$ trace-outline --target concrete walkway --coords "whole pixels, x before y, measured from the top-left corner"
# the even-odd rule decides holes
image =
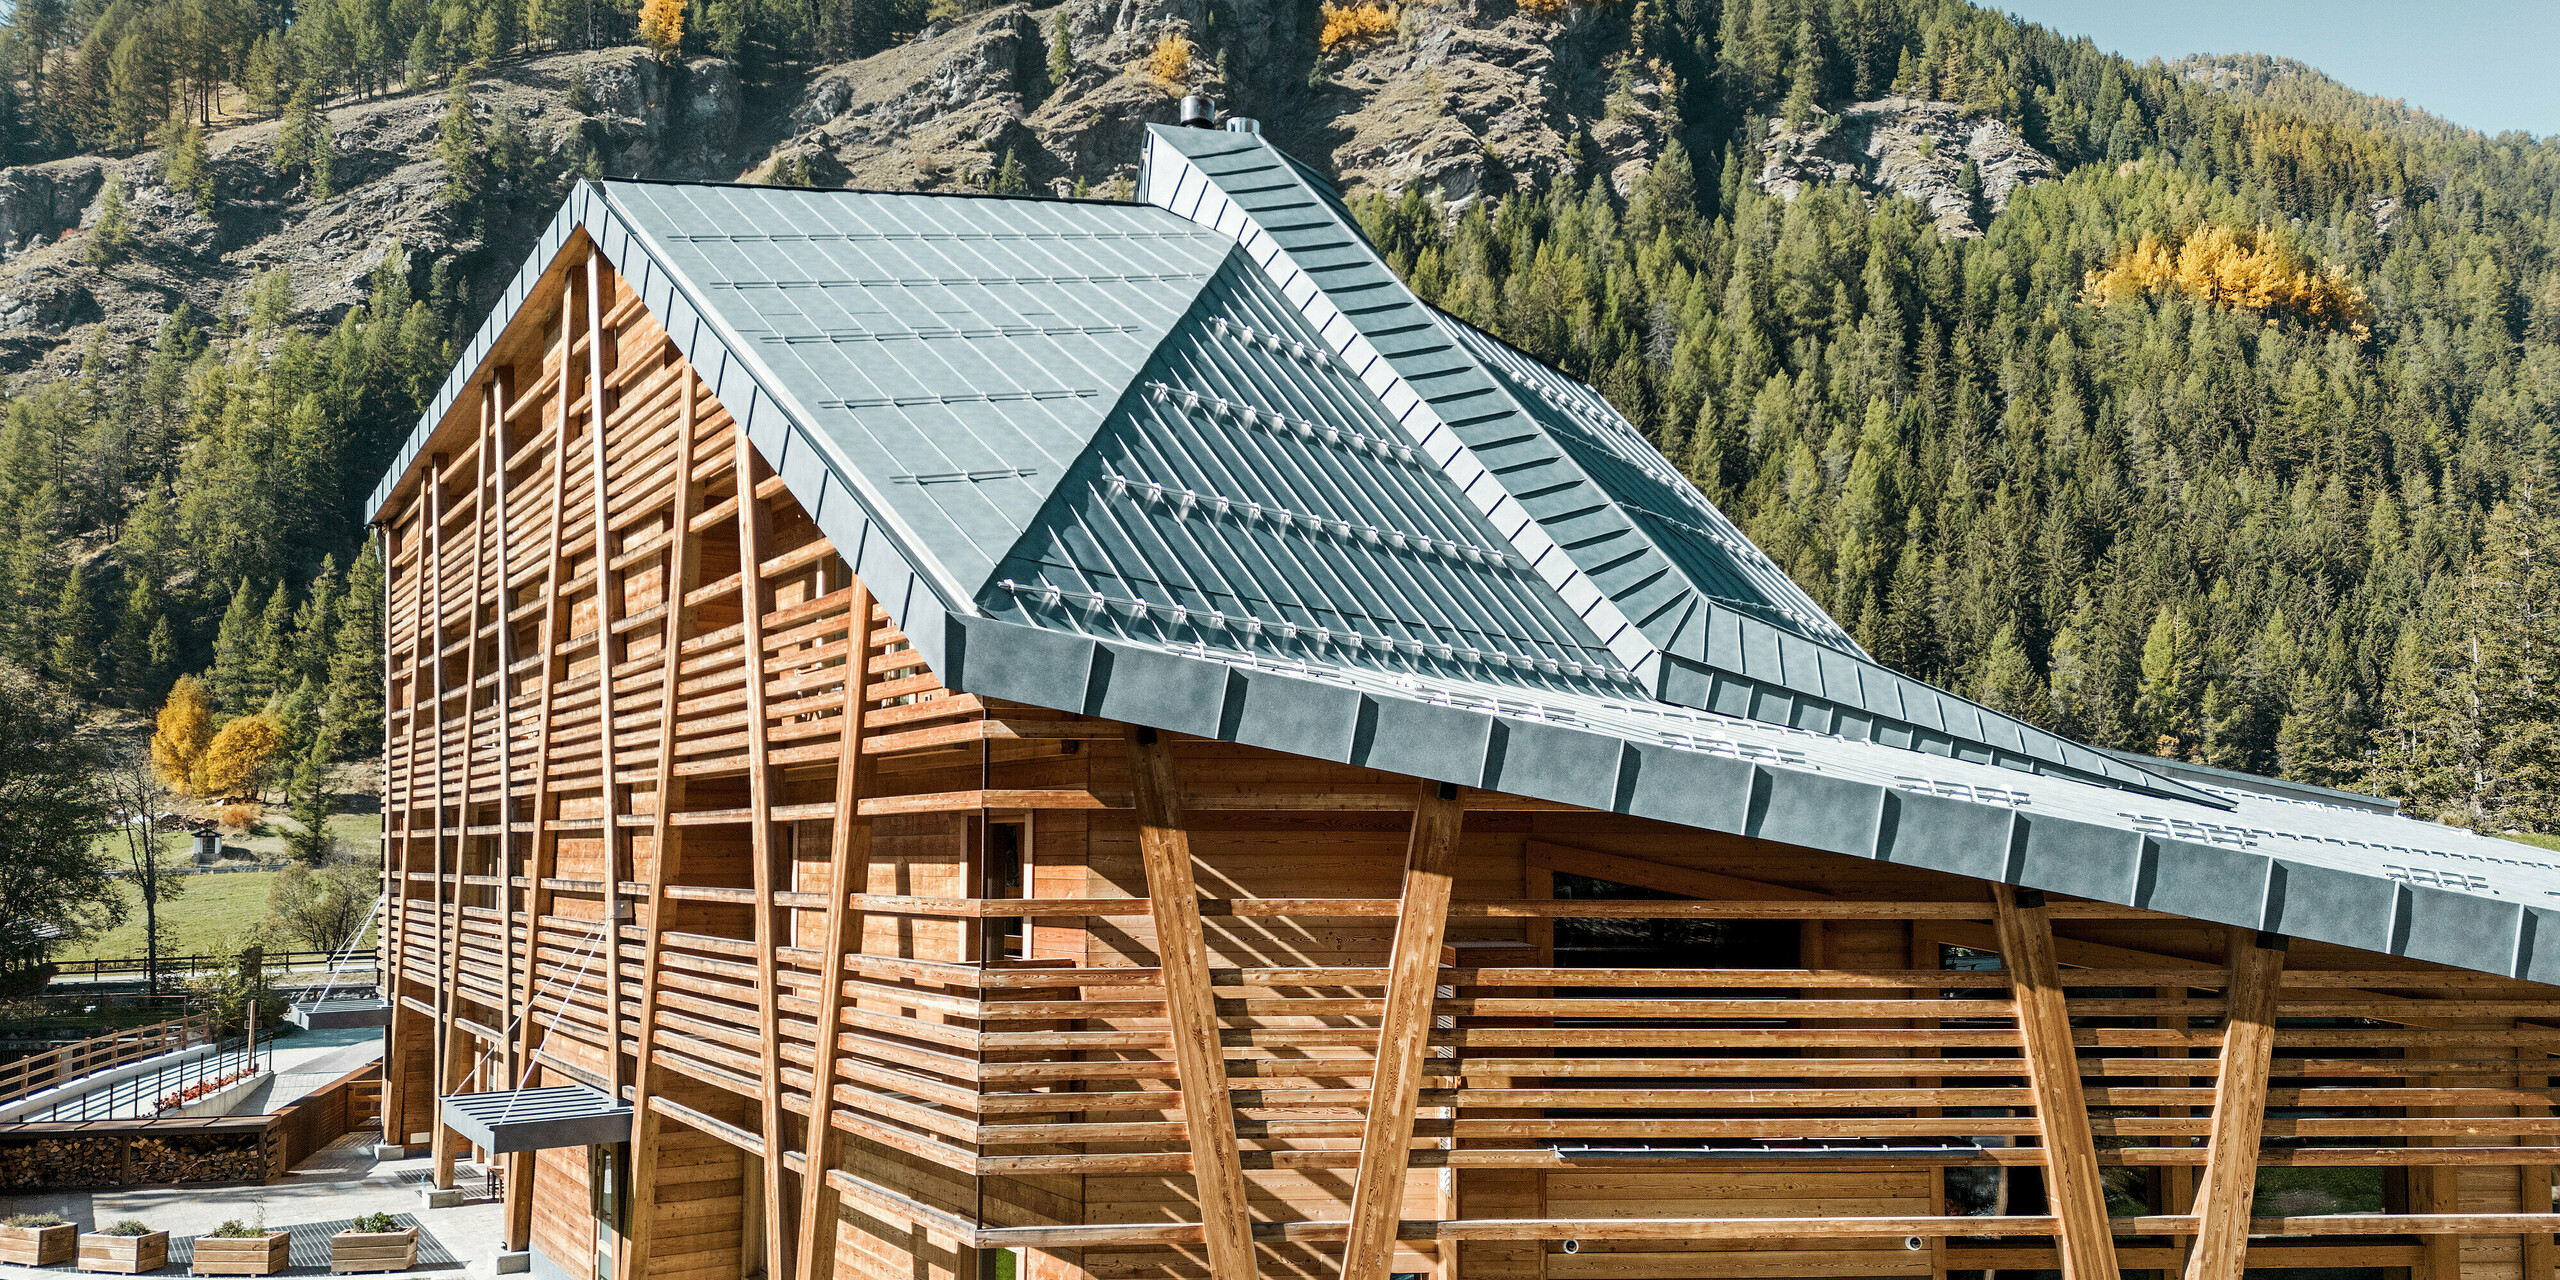
[[[456,1184],[469,1193],[461,1205],[440,1209],[424,1208],[419,1189],[429,1178],[433,1162],[426,1157],[378,1162],[370,1154],[377,1135],[362,1131],[344,1137],[297,1167],[283,1182],[264,1186],[149,1188],[0,1196],[0,1216],[47,1211],[58,1213],[85,1228],[133,1217],[173,1234],[169,1275],[185,1272],[189,1240],[234,1218],[294,1232],[292,1275],[326,1275],[327,1237],[354,1217],[381,1211],[422,1227],[419,1267],[393,1276],[494,1277],[497,1246],[503,1230],[503,1206],[485,1194],[485,1173],[466,1164]],[[26,1268],[0,1264],[0,1279],[68,1274],[73,1268]]]
[[[260,1046],[261,1062],[272,1074],[228,1108],[228,1115],[262,1115],[291,1103],[382,1055],[382,1032],[378,1027],[303,1032]],[[113,1084],[116,1094],[109,1106],[88,1095],[100,1092],[75,1080],[57,1090],[49,1103],[18,1118],[24,1121],[149,1118],[158,1099],[200,1077],[207,1068],[173,1066]]]

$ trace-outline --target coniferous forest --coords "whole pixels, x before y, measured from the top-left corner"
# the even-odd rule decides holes
[[[1427,299],[1599,386],[1879,659],[2010,713],[2099,744],[2404,797],[2419,812],[2496,831],[2560,832],[2560,494],[2560,143],[2474,133],[2269,58],[2138,64],[1957,0],[1615,0],[1535,10],[1608,30],[1606,76],[1640,67],[1668,87],[1673,139],[1642,179],[1513,180],[1454,210],[1416,192],[1355,192],[1355,207],[1381,248]],[[447,264],[392,256],[363,304],[324,327],[294,316],[278,273],[245,279],[226,315],[171,313],[149,350],[92,350],[76,377],[9,387],[0,456],[0,654],[92,703],[155,710],[181,674],[202,673],[215,720],[270,710],[297,752],[361,756],[380,744],[378,576],[357,508],[480,309]],[[532,51],[649,39],[763,68],[871,55],[973,0],[692,0],[681,21],[608,0],[20,0],[0,44],[0,160],[159,150],[169,183],[208,203],[203,131],[225,113],[283,117],[277,159],[327,186],[327,103],[402,87],[465,85],[478,68]],[[2055,159],[2061,180],[2019,187],[1978,238],[1944,234],[1916,201],[1823,184],[1785,201],[1754,184],[1772,124],[1813,125],[1832,105],[1893,94],[1963,104]],[[456,94],[437,151],[448,202],[491,226],[541,214],[577,173],[476,119]],[[125,193],[111,184],[90,236],[93,262],[116,261]],[[1235,104],[1282,122],[1315,88]],[[1283,64],[1314,49],[1215,52]],[[1249,24],[1209,22],[1213,43]]]

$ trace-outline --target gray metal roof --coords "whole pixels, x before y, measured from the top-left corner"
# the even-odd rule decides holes
[[[2528,847],[2377,813],[2360,797],[2097,752],[1876,666],[1594,392],[1416,301],[1381,265],[1324,183],[1253,136],[1156,128],[1149,141],[1146,206],[670,184],[586,184],[575,192],[374,497],[378,511],[552,258],[582,233],[624,274],[799,499],[953,689],[1420,776],[2544,980],[2560,979],[2559,859]]]
[[[1159,127],[1150,131],[1146,199],[1232,237],[1267,270],[1407,431],[1434,452],[1558,592],[1588,618],[1631,671],[1662,701],[2046,773],[2059,773],[2212,805],[2211,794],[2063,739],[1876,664],[1599,394],[1423,303],[1385,266],[1327,183],[1252,134]]]

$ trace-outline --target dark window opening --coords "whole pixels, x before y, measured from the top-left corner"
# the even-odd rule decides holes
[[[1026,897],[1026,822],[1020,819],[991,820],[985,824],[982,897],[991,900],[1018,900]],[[987,962],[1028,959],[1028,920],[1018,916],[989,918],[985,933]]]

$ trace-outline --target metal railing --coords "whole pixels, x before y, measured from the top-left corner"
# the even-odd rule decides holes
[[[134,1029],[107,1034],[26,1057],[0,1068],[0,1105],[131,1062],[178,1051],[215,1040],[211,1014],[201,1013]]]
[[[264,1047],[255,1037],[243,1036],[220,1041],[214,1051],[84,1093],[18,1119],[23,1123],[149,1118],[218,1092],[221,1087],[253,1075],[264,1056]]]

